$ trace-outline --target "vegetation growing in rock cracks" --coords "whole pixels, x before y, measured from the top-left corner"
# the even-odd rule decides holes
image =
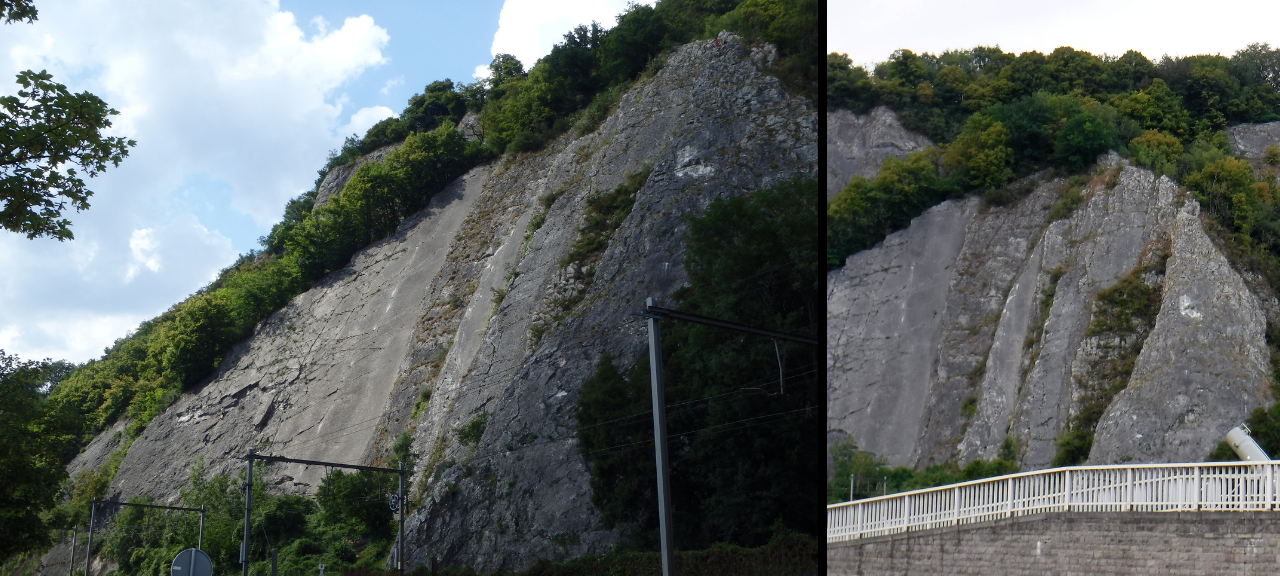
[[[0,521],[4,529],[20,526],[30,532],[4,539],[10,548],[0,550],[0,557],[45,546],[49,532],[84,520],[89,499],[103,495],[131,442],[184,391],[210,377],[235,343],[250,335],[257,324],[326,274],[344,267],[357,250],[389,235],[460,174],[499,155],[535,151],[570,128],[578,136],[595,128],[630,84],[659,69],[668,52],[682,43],[713,37],[723,28],[739,34],[745,43],[773,42],[780,56],[768,73],[778,76],[788,90],[816,99],[821,57],[818,4],[815,0],[661,0],[653,6],[631,4],[609,31],[592,25],[574,28],[544,58],[529,66],[506,54],[494,57],[489,80],[463,85],[447,79],[429,83],[409,101],[401,114],[375,125],[361,138],[349,137],[320,170],[314,189],[288,202],[281,221],[261,240],[262,250],[244,254],[200,291],[116,341],[101,357],[69,370],[65,362],[38,362],[31,365],[46,375],[40,385],[31,384],[27,367],[14,372],[15,400],[31,410],[0,413],[0,426],[9,447],[39,445],[39,450],[14,450],[12,470],[44,471],[21,474],[33,491],[19,502],[0,502],[0,519],[27,519],[20,522]],[[112,460],[98,469],[67,480],[62,468],[95,436],[122,419],[129,423]],[[392,144],[400,144],[381,161],[362,164],[340,192],[321,206],[314,205],[319,185],[332,168],[349,165],[365,154]],[[478,114],[484,141],[467,143],[453,128],[469,110]],[[309,538],[315,549],[299,544],[300,555],[334,553],[328,540]],[[168,535],[142,543],[135,556],[151,558],[151,547],[173,542]],[[357,554],[386,554],[386,549],[352,544]],[[10,20],[34,17],[34,10],[12,14]],[[113,140],[121,158],[123,147]]]

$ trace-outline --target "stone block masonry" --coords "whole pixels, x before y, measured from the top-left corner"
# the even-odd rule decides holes
[[[1095,513],[1074,512],[1045,514],[831,544],[827,548],[827,574],[831,576],[928,575],[1052,574],[1056,575],[1119,574],[1166,576],[1214,574],[1272,574],[1280,572],[1280,512]]]

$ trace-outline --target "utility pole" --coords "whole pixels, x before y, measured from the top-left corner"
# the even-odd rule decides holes
[[[71,576],[74,568],[75,561],[77,534],[78,526],[73,526],[73,534],[72,543],[71,558],[69,563],[69,567],[68,576]]]
[[[780,339],[818,346],[817,339],[654,306],[654,298],[646,298],[646,308],[644,312],[631,314],[647,318],[649,343],[654,427],[655,450],[658,486],[660,536],[662,567],[662,576],[672,576],[674,560],[674,547],[671,529],[671,511],[664,386],[662,380],[661,340],[658,320],[665,318],[690,322],[774,338],[775,353],[778,357],[780,378],[780,393],[785,392],[783,378],[783,366],[776,340]]]
[[[661,338],[658,317],[648,316],[648,326],[655,449],[658,488],[661,560],[663,576],[672,576],[674,548],[671,526],[671,503],[669,481],[669,463],[667,447],[667,433],[664,386],[662,380]],[[653,307],[653,298],[646,298],[646,307]]]
[[[86,551],[85,566],[85,576],[90,576],[90,563],[92,555],[92,537],[95,520],[97,499],[96,498],[91,501],[91,514],[88,533],[88,539]]]
[[[200,512],[199,529],[198,544],[197,549],[202,550],[203,535],[204,529],[205,510],[205,506],[201,504]]]
[[[399,518],[398,521],[397,552],[397,567],[400,575],[403,576],[404,572],[403,555],[404,519],[404,510],[406,506],[404,488],[404,464],[402,461],[399,465],[400,472],[399,477],[398,499],[397,506]]]
[[[241,551],[242,576],[248,576],[250,525],[251,498],[252,484],[252,475],[254,455],[254,449],[250,448],[246,457],[247,465],[246,482],[244,486],[245,490],[245,506],[243,536]]]

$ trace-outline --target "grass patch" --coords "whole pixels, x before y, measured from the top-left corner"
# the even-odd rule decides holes
[[[1068,178],[1065,188],[1052,208],[1048,217],[1048,222],[1053,222],[1069,217],[1083,200],[1083,188],[1088,182],[1088,175],[1079,174]]]
[[[587,197],[583,224],[578,229],[579,237],[561,261],[561,266],[567,266],[572,263],[583,262],[598,256],[605,250],[612,235],[629,214],[633,206],[636,192],[644,185],[652,170],[652,164],[645,164],[638,172],[625,174],[623,183],[610,191],[591,195]]]
[[[482,437],[487,425],[489,413],[484,412],[469,421],[457,430],[456,434],[460,443],[468,446],[477,444]]]
[[[1078,465],[1086,461],[1090,454],[1097,425],[1112,401],[1127,387],[1143,344],[1160,309],[1161,288],[1148,286],[1141,277],[1147,272],[1164,273],[1168,256],[1162,255],[1149,265],[1137,267],[1113,286],[1098,293],[1091,321],[1085,333],[1085,337],[1099,337],[1099,348],[1107,354],[1092,364],[1089,381],[1076,380],[1076,384],[1084,388],[1080,411],[1069,420],[1067,427],[1055,441],[1057,449],[1052,466]]]

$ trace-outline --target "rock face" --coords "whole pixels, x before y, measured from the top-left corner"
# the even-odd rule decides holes
[[[1243,155],[1257,166],[1264,164],[1265,152],[1268,146],[1280,144],[1280,121],[1260,124],[1242,124],[1227,128],[1228,143],[1234,153]]]
[[[923,398],[927,397],[936,352],[941,339],[949,285],[966,231],[978,208],[976,199],[943,202],[916,219],[910,228],[890,235],[879,247],[852,255],[845,267],[829,273],[827,281],[828,325],[828,427],[852,434],[861,448],[885,456],[893,464],[905,464],[913,458],[923,418]]]
[[[1266,322],[1256,298],[1210,241],[1199,224],[1197,203],[1187,202],[1179,213],[1173,232],[1173,256],[1169,259],[1160,315],[1139,357],[1127,389],[1118,396],[1100,423],[1090,463],[1108,464],[1133,460],[1144,462],[1198,462],[1222,439],[1204,434],[1206,428],[1214,429],[1239,423],[1256,407],[1274,401],[1266,385],[1270,369],[1264,333]]]
[[[455,182],[390,237],[360,251],[345,269],[335,272],[256,327],[255,334],[229,354],[209,381],[187,392],[134,442],[108,491],[108,497],[128,498],[148,493],[160,501],[175,501],[197,457],[213,472],[233,472],[248,449],[294,458],[366,464],[379,461],[395,436],[407,430],[420,457],[413,479],[416,507],[406,519],[406,565],[465,563],[483,571],[524,568],[539,558],[557,559],[607,551],[620,537],[621,528],[605,529],[590,499],[589,472],[573,438],[578,391],[605,351],[628,363],[646,351],[644,326],[628,315],[651,296],[661,303],[688,280],[682,268],[685,218],[702,212],[712,200],[766,187],[800,174],[817,177],[817,116],[812,103],[787,94],[775,78],[761,75],[742,44],[704,41],[677,48],[657,75],[637,82],[596,132],[574,140],[568,133],[538,152],[476,168]],[[588,196],[611,189],[646,166],[653,167],[628,216],[598,260],[565,268],[560,262],[576,240]],[[297,464],[268,465],[264,479],[278,490],[311,494],[325,471]],[[478,442],[463,443],[457,429],[479,417],[488,421]],[[337,191],[353,169],[331,171],[322,188]],[[87,452],[73,466],[85,467],[103,448]],[[418,415],[413,408],[425,389],[431,396]],[[540,200],[555,196],[548,210]]]
[[[827,197],[832,197],[842,189],[853,176],[874,177],[884,159],[891,156],[901,158],[910,153],[932,145],[928,138],[911,132],[902,127],[895,114],[886,106],[878,106],[865,116],[858,116],[847,110],[839,110],[827,113],[826,149],[827,153],[826,179]]]
[[[1060,434],[1073,429],[1084,410],[1104,409],[1094,437],[1090,463],[1199,461],[1254,408],[1271,402],[1263,304],[1205,235],[1193,200],[1173,183],[1112,156],[1099,159],[1100,170],[1079,191],[1079,206],[1066,217],[1050,209],[1070,192],[1062,178],[1041,184],[1023,199],[1005,208],[980,208],[976,199],[950,201],[930,210],[874,248],[851,256],[844,267],[828,274],[828,442],[852,435],[859,447],[884,456],[893,464],[924,467],[950,460],[994,459],[1007,438],[1024,470],[1051,466]],[[1122,310],[1125,322],[1115,323],[1117,294],[1150,294],[1158,311]]]

